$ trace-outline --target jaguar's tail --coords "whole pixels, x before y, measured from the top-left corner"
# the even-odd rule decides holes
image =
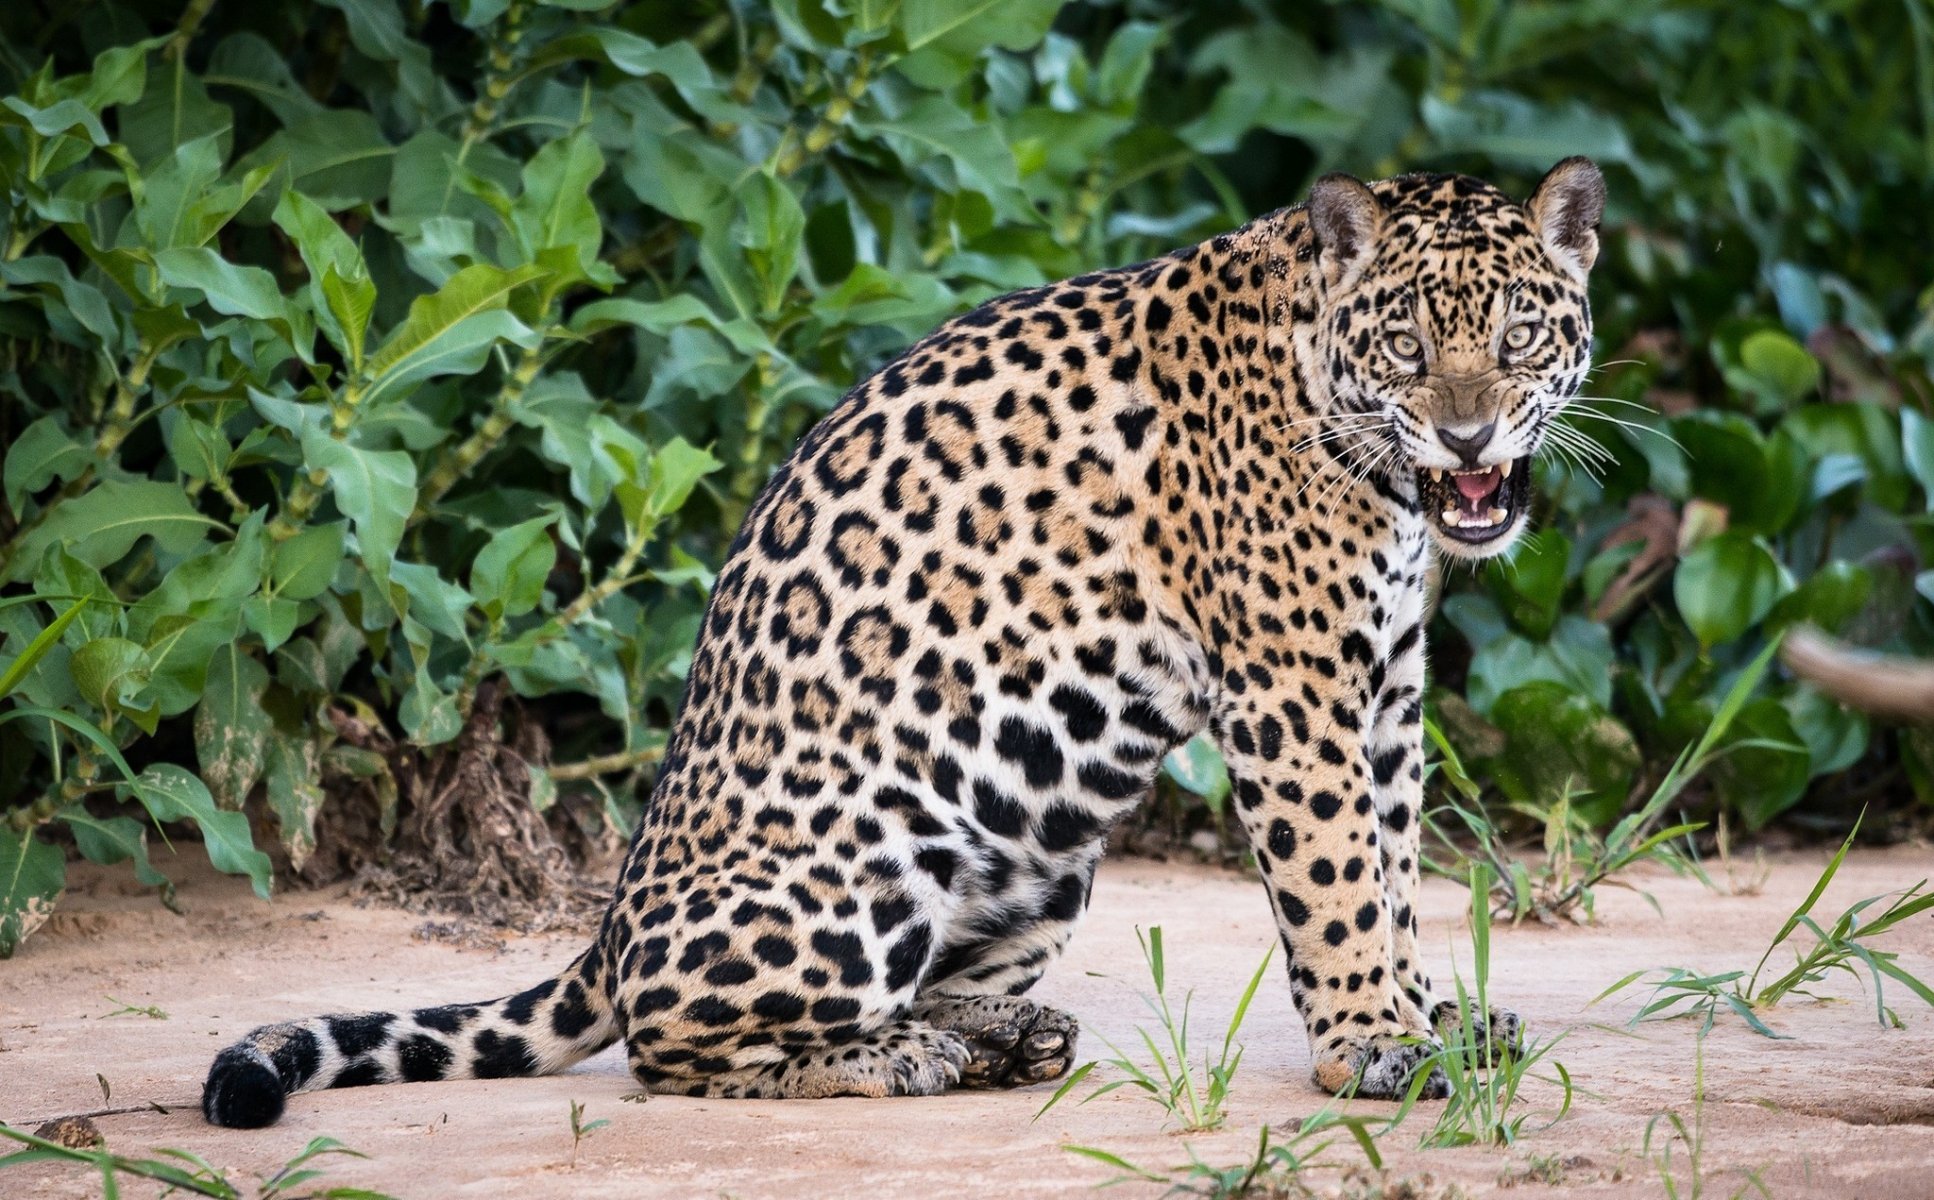
[[[533,1076],[558,1071],[611,1044],[621,1032],[607,993],[599,949],[594,945],[557,976],[517,994],[489,1002],[432,1007],[401,1014],[382,1012],[327,1016],[261,1027],[216,1055],[204,1086],[202,1106],[207,1121],[217,1125],[252,1129],[273,1124],[283,1112],[287,1096],[303,1091],[405,1081]]]

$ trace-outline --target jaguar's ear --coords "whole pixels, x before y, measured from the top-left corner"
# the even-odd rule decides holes
[[[1327,289],[1335,290],[1351,283],[1372,260],[1384,210],[1366,184],[1348,174],[1334,173],[1320,178],[1312,187],[1308,203],[1309,220],[1317,242],[1319,269]]]
[[[1606,198],[1605,182],[1599,168],[1589,158],[1574,156],[1557,163],[1536,187],[1526,206],[1544,247],[1560,268],[1582,285],[1597,258],[1599,247],[1598,229]]]

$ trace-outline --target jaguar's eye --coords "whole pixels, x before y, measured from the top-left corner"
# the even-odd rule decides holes
[[[1400,359],[1415,360],[1422,356],[1422,345],[1418,338],[1407,332],[1395,332],[1390,335],[1387,341],[1387,345],[1391,353]]]
[[[1515,352],[1521,352],[1529,348],[1536,341],[1539,325],[1535,322],[1524,322],[1510,328],[1504,335],[1503,342],[1505,349]]]

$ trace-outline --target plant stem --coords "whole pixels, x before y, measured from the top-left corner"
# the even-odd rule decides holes
[[[584,591],[553,619],[559,629],[567,628],[605,600],[619,591],[629,582],[633,570],[655,531],[655,522],[647,520],[641,524],[611,569],[600,583]]]
[[[197,31],[214,7],[216,0],[190,0],[179,19],[176,32],[163,50],[163,57],[178,64]]]
[[[549,336],[551,330],[540,332],[540,342],[524,353],[516,368],[507,376],[483,422],[460,444],[440,457],[421,488],[417,505],[408,521],[413,527],[429,516],[436,503],[470,472],[503,439],[515,422],[513,411],[542,369],[542,337]]]
[[[576,781],[617,773],[658,762],[664,757],[664,746],[653,746],[634,750],[593,757],[578,762],[552,765],[546,769],[553,779],[559,781]]]
[[[464,162],[471,147],[491,132],[514,82],[510,77],[518,63],[518,49],[523,37],[523,25],[531,6],[530,0],[513,0],[497,25],[491,41],[484,82],[465,120],[458,156],[458,163]]]

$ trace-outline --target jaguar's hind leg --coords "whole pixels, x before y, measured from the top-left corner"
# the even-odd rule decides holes
[[[785,1059],[711,1074],[687,1084],[663,1081],[658,1072],[641,1073],[640,1078],[657,1077],[662,1081],[647,1084],[655,1089],[671,1088],[691,1095],[725,1098],[822,1098],[840,1096],[884,1097],[935,1095],[961,1082],[969,1057],[968,1045],[960,1035],[912,1020],[895,1023],[854,1041],[833,1044],[819,1043],[798,1049]]]
[[[1061,1077],[1071,1068],[1078,1035],[1078,1021],[1069,1014],[1018,996],[991,995],[967,997],[938,996],[916,1001],[914,1011],[917,1018],[965,1037],[970,1054],[962,1075],[965,1086],[990,1088],[1028,1085]]]

